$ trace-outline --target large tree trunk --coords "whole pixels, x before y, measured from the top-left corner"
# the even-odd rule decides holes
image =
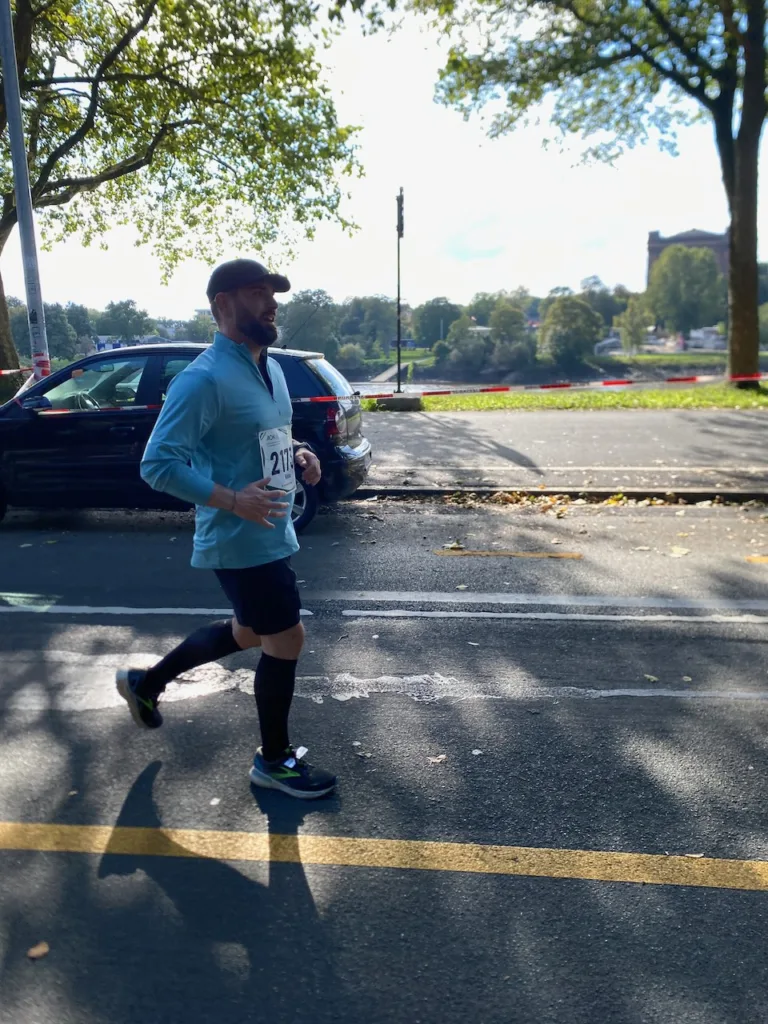
[[[766,10],[764,0],[746,0],[747,23],[739,38],[744,58],[739,131],[734,140],[732,130],[736,95],[735,82],[720,95],[725,104],[716,113],[716,130],[724,181],[731,215],[730,237],[729,308],[729,372],[732,377],[756,377],[759,372],[759,339],[757,241],[758,171],[760,139],[766,116]],[[742,387],[759,387],[758,380],[744,380],[736,383]]]
[[[759,135],[746,139],[741,134],[734,147],[734,190],[731,199],[729,294],[729,375],[738,377],[758,374],[759,370],[758,275],[757,222]]]

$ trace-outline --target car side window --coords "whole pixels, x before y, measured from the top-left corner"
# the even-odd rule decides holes
[[[190,365],[198,356],[190,354],[190,355],[165,357],[163,364],[161,375],[161,401],[164,402],[166,398],[169,385],[176,375]]]
[[[129,407],[136,404],[140,382],[148,361],[148,356],[143,354],[129,357],[110,356],[95,360],[84,367],[75,368],[67,379],[44,392],[53,410],[84,411],[97,411]]]

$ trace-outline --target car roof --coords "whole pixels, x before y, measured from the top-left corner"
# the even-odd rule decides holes
[[[209,347],[207,343],[191,342],[169,342],[161,344],[151,344],[124,346],[114,349],[104,349],[91,355],[102,355],[106,353],[150,353],[154,352],[171,353],[185,351],[196,351],[201,353]],[[278,348],[274,349],[270,348],[269,355],[304,360],[325,358],[323,353],[318,352]]]

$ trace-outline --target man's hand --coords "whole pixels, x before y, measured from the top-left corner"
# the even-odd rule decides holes
[[[319,460],[315,454],[306,449],[298,449],[295,455],[295,463],[304,471],[302,475],[302,480],[309,485],[315,485],[321,480],[321,468]]]
[[[243,519],[257,523],[267,528],[274,529],[275,524],[269,521],[272,518],[283,518],[287,515],[288,503],[280,500],[285,496],[285,491],[277,489],[271,490],[265,489],[272,477],[267,477],[248,485],[234,494],[234,499],[231,511]]]

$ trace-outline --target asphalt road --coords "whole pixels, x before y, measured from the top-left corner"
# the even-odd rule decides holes
[[[765,942],[767,862],[766,773],[768,593],[768,520],[763,508],[566,508],[562,517],[517,507],[462,509],[434,503],[353,502],[317,519],[296,562],[304,593],[309,642],[300,666],[293,732],[315,759],[341,775],[337,797],[306,806],[251,791],[246,777],[257,734],[252,688],[253,653],[196,671],[167,694],[166,723],[157,735],[139,732],[112,691],[115,666],[155,658],[197,624],[226,610],[210,576],[188,568],[191,521],[184,515],[11,515],[0,533],[0,866],[0,1021],[4,1024],[233,1024],[243,1022],[479,1024],[714,1024],[765,1021],[768,993]],[[494,555],[438,554],[452,543]],[[26,950],[47,941],[49,955],[31,963]],[[733,860],[749,862],[728,882]],[[43,825],[31,841],[23,823]]]
[[[768,485],[768,459],[766,455],[767,414],[761,411],[642,410],[562,411],[549,410],[466,413],[377,413],[365,416],[365,431],[374,446],[375,460],[369,483],[376,488],[396,485],[428,486],[571,487],[680,489],[684,488],[765,490]]]

